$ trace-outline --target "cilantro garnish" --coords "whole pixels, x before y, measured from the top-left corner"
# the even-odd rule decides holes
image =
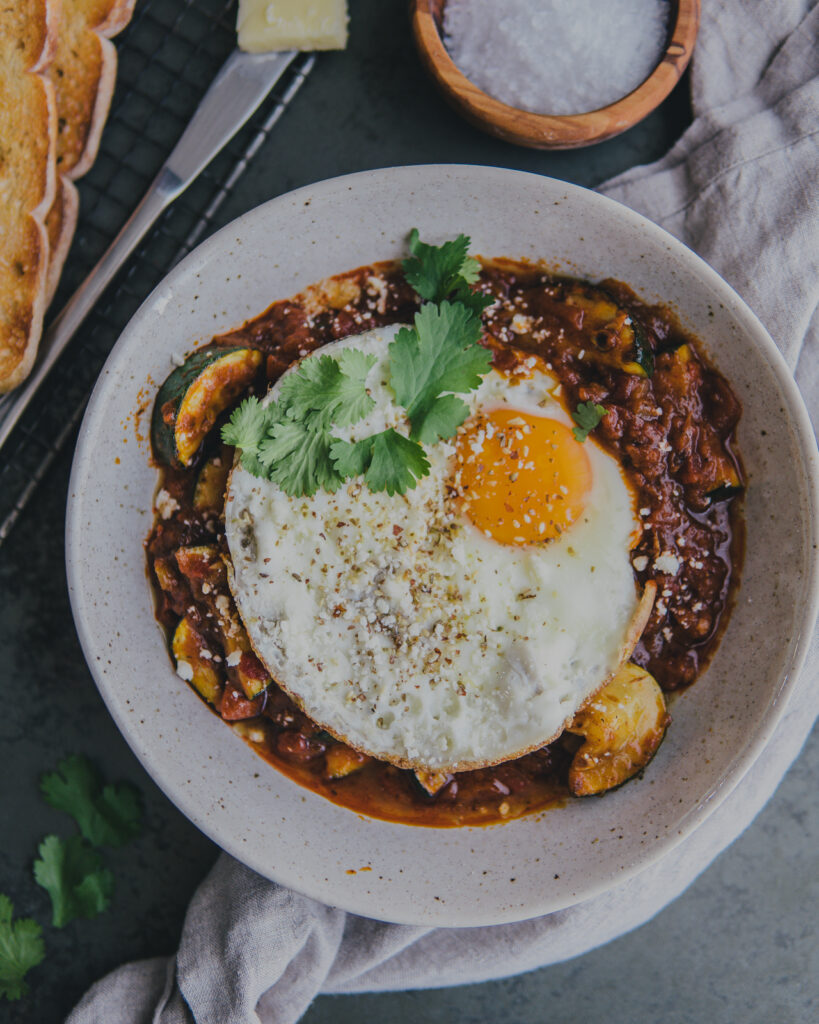
[[[578,442],[584,442],[589,434],[600,422],[607,412],[605,407],[590,401],[578,404],[572,418],[577,425],[573,429],[573,435]]]
[[[390,360],[390,384],[398,403],[406,409],[411,427],[411,437],[423,443],[431,444],[452,436],[468,414],[468,408],[462,400],[447,392],[468,392],[479,386],[482,376],[491,368],[491,352],[477,343],[481,333],[481,321],[465,306],[444,301],[440,305],[426,304],[416,313],[414,329],[402,328],[389,348]]]
[[[375,403],[366,391],[365,380],[376,358],[350,348],[336,358],[326,355],[308,356],[282,381],[276,401],[265,406],[253,397],[244,400],[221,431],[224,442],[240,448],[242,465],[252,473],[272,479],[290,496],[312,495],[320,488],[334,493],[343,481],[330,458],[330,447],[335,440],[330,427],[351,425],[368,413]]]
[[[93,918],[108,907],[113,890],[113,877],[110,871],[102,866],[100,855],[80,836],[75,835],[64,841],[54,834],[43,839],[38,849],[40,856],[34,863],[34,876],[37,883],[48,891],[52,904],[52,924],[60,928],[76,918]]]
[[[463,234],[437,247],[421,242],[417,229],[413,228],[409,237],[409,248],[412,255],[401,263],[407,283],[424,299],[439,304],[463,283],[472,284],[478,280],[480,263],[467,255],[471,239]]]
[[[140,830],[141,809],[138,791],[128,783],[103,785],[96,771],[87,759],[79,755],[72,755],[60,762],[55,772],[44,774],[40,786],[43,797],[55,809],[65,811],[75,819],[83,836],[94,846],[108,845],[118,847],[136,837]]]
[[[362,475],[369,490],[403,494],[429,472],[429,463],[422,447],[453,436],[468,414],[468,406],[456,395],[474,390],[491,367],[491,353],[480,345],[482,311],[494,300],[470,288],[479,279],[480,263],[468,256],[469,238],[464,235],[435,247],[422,242],[414,228],[408,241],[412,256],[403,262],[406,279],[425,302],[416,315],[413,328],[399,330],[389,349],[388,380],[396,401],[407,413],[409,437],[392,428],[356,441],[345,441],[333,435],[334,428],[354,425],[370,412],[375,405],[366,388],[366,377],[377,359],[352,348],[337,355],[309,355],[279,385],[276,400],[265,405],[253,397],[243,401],[223,428],[222,441],[241,450],[241,465],[253,474],[273,480],[290,496],[310,496],[321,488],[333,494],[346,479]]]
[[[8,1001],[18,1000],[28,993],[28,986],[24,979],[26,972],[41,963],[45,956],[45,951],[40,924],[29,918],[12,921],[13,905],[6,895],[0,893],[0,997],[5,997]]]
[[[357,442],[336,441],[331,448],[330,454],[337,470],[345,478],[364,474],[364,481],[373,493],[386,490],[391,497],[396,493],[402,494],[418,485],[416,481],[429,473],[429,463],[420,444],[390,428]]]
[[[455,239],[438,246],[429,245],[420,241],[417,229],[412,229],[409,238],[409,246],[412,256],[403,261],[402,266],[408,284],[425,300],[439,304],[446,299],[459,302],[479,317],[484,309],[494,301],[491,297],[472,290],[470,286],[478,281],[480,269],[479,262],[467,254],[470,243],[469,237],[462,234]]]

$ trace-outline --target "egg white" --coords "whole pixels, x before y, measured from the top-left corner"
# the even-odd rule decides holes
[[[361,751],[406,767],[455,771],[504,761],[549,742],[627,657],[634,643],[639,601],[628,553],[640,528],[631,494],[616,461],[590,439],[584,443],[594,478],[583,515],[564,535],[544,545],[506,547],[486,536],[461,515],[452,498],[453,445],[444,442],[427,449],[431,473],[403,496],[371,493],[360,478],[348,482],[336,493],[294,498],[236,465],[229,481],[225,515],[234,596],[253,646],[273,676],[313,720]],[[466,400],[472,412],[507,407],[573,424],[556,396],[560,391],[553,378],[531,358],[528,378],[514,381],[493,369]],[[371,415],[338,435],[355,440],[391,426],[406,433],[407,425],[387,386],[387,348],[399,327],[376,329],[325,347],[329,355],[353,346],[379,358],[366,381],[376,404]]]

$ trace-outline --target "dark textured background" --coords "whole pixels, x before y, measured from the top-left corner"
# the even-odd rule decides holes
[[[14,900],[16,913],[33,916],[44,925],[49,958],[29,976],[33,994],[17,1004],[0,1003],[0,1022],[57,1024],[92,982],[125,960],[173,952],[189,897],[217,855],[217,849],[186,821],[149,780],[109,719],[85,665],[72,624],[63,569],[63,524],[73,438],[0,551],[0,692],[4,706],[0,721],[0,889]],[[519,1024],[604,1019],[611,1024],[639,1021],[802,1024],[819,1019],[819,950],[815,909],[819,886],[819,819],[814,783],[819,767],[816,734],[759,820],[679,900],[643,928],[580,959],[504,981],[438,991],[318,999],[304,1019],[308,1024],[352,1024],[361,1020]],[[356,170],[403,163],[450,162],[493,164],[530,170],[591,186],[630,166],[658,158],[682,131],[690,117],[684,83],[650,119],[617,140],[578,153],[535,153],[497,142],[466,125],[445,107],[424,78],[411,44],[404,0],[351,0],[352,32],[347,52],[321,55],[316,68],[218,216],[214,228],[267,199],[304,184]],[[48,896],[34,884],[29,870],[39,841],[47,832],[71,833],[71,821],[43,804],[37,792],[37,776],[71,751],[89,754],[111,779],[127,778],[137,784],[146,798],[146,826],[141,838],[112,857],[117,886],[111,909],[97,920],[75,922],[60,932],[50,927]],[[152,280],[136,274],[129,284],[147,295]],[[108,172],[98,165],[93,187],[104,189]]]

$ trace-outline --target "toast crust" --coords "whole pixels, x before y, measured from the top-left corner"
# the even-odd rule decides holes
[[[55,160],[57,127],[56,101],[53,87],[46,74],[56,51],[61,0],[29,0],[24,6],[13,0],[0,0],[0,242],[0,393],[13,389],[24,379],[32,366],[42,327],[45,304],[49,248],[45,219],[54,199],[56,188]]]
[[[117,64],[116,49],[109,39],[125,27],[132,16],[136,0],[63,0],[63,16],[51,76],[55,86],[58,118],[57,167],[61,180],[47,223],[52,254],[48,277],[47,302],[53,297],[75,230],[78,212],[78,195],[72,183],[88,171],[95,159],[115,87]]]

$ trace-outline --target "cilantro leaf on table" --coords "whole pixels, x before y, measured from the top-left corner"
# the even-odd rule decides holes
[[[480,269],[478,261],[467,255],[471,239],[463,234],[437,247],[421,242],[417,229],[413,228],[409,237],[409,246],[412,256],[404,260],[402,265],[407,283],[425,300],[440,303],[461,285],[473,284],[478,280]]]
[[[356,442],[349,442],[335,439],[329,452],[338,472],[346,478],[364,474],[364,480],[371,492],[386,491],[391,497],[396,493],[402,494],[417,486],[417,480],[429,474],[429,463],[420,444],[390,428]]]
[[[607,412],[605,407],[590,401],[578,404],[572,418],[577,425],[573,429],[573,434],[576,440],[581,443],[585,441],[588,435],[600,422]]]
[[[406,409],[411,426],[411,439],[427,444],[452,436],[468,414],[468,408],[464,402],[445,392],[468,392],[479,386],[482,377],[491,367],[491,352],[477,343],[481,333],[480,319],[462,305],[444,301],[440,305],[426,304],[415,314],[414,329],[402,328],[389,346],[390,362],[390,385],[398,403]]]
[[[45,774],[41,779],[40,786],[43,797],[55,809],[65,811],[75,819],[83,836],[95,846],[107,845],[118,847],[136,837],[140,832],[141,810],[139,794],[136,788],[126,783],[103,785],[97,772],[87,759],[79,755],[72,755],[60,762],[55,772]]]
[[[52,922],[55,927],[63,927],[76,917],[93,918],[108,907],[113,890],[113,877],[110,871],[102,867],[100,855],[77,834],[64,841],[55,835],[49,835],[41,842],[38,851],[40,856],[34,863],[34,876],[37,883],[48,891],[52,904]]]
[[[43,961],[45,953],[41,927],[34,919],[26,918],[12,921],[13,906],[8,897],[0,893],[0,997],[5,997],[8,1001],[18,1000],[28,993],[28,986],[24,979],[25,973]]]

